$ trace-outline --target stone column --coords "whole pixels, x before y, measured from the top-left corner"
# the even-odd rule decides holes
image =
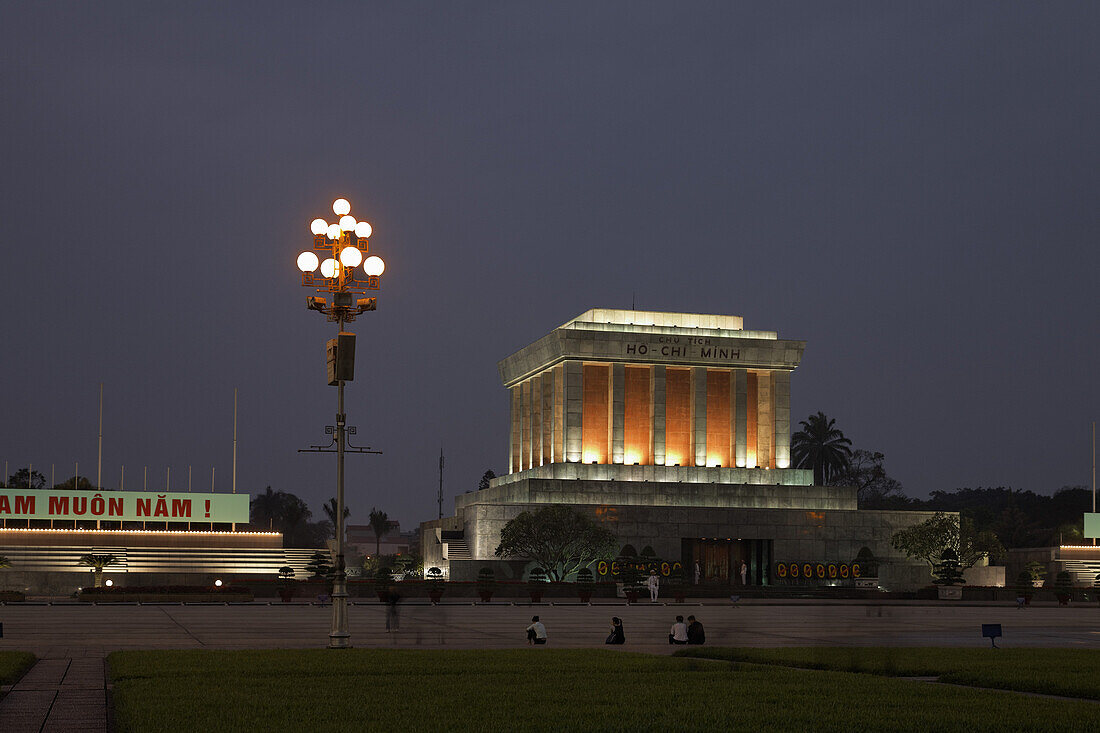
[[[771,372],[759,372],[757,380],[758,387],[757,432],[757,462],[759,467],[774,467],[774,448],[773,439],[775,419],[772,398],[773,394]]]
[[[773,396],[775,408],[775,468],[790,468],[790,371],[775,371],[774,376],[774,391]]]
[[[651,386],[650,397],[652,447],[651,451],[654,465],[665,465],[665,412],[666,402],[665,377],[666,367],[662,365],[654,365],[651,369]]]
[[[611,431],[611,463],[618,464],[624,463],[625,450],[624,446],[625,430],[625,368],[623,364],[617,363],[612,365],[611,382],[611,404],[612,408]]]
[[[706,379],[707,371],[705,367],[694,367],[691,371],[691,386],[692,396],[691,400],[692,414],[692,441],[694,452],[694,466],[707,466],[707,402]]]
[[[582,365],[580,361],[570,360],[564,363],[563,375],[564,379],[564,446],[565,460],[569,462],[580,462],[582,458],[582,430],[583,402]]]
[[[509,474],[520,471],[522,438],[521,431],[521,394],[519,386],[513,386],[509,391],[511,407],[509,470]]]
[[[529,380],[531,385],[530,406],[530,416],[531,440],[530,467],[541,465],[542,425],[542,383],[541,374]]]
[[[747,372],[743,369],[736,369],[732,372],[734,384],[732,393],[735,407],[735,448],[734,465],[738,467],[745,467],[747,463]]]
[[[554,371],[546,371],[540,376],[542,389],[541,394],[541,418],[542,422],[541,433],[541,452],[539,465],[548,465],[553,461],[554,413]]]
[[[522,471],[530,468],[531,442],[531,424],[530,420],[531,404],[531,386],[530,381],[524,381],[521,386],[521,397],[522,401],[520,418],[521,420],[521,461],[520,466]]]
[[[560,463],[565,462],[563,443],[564,433],[564,367],[559,364],[553,368],[554,396],[553,418],[554,422],[553,431],[553,445],[552,452],[554,463]]]

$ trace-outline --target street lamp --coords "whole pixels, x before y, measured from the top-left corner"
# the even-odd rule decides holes
[[[351,205],[345,198],[334,201],[332,208],[339,221],[334,224],[320,218],[312,220],[310,227],[313,237],[312,250],[303,251],[297,258],[297,265],[302,274],[302,286],[331,294],[331,304],[323,297],[307,296],[307,308],[325,314],[328,321],[338,323],[338,336],[327,343],[328,367],[328,383],[338,388],[338,409],[336,417],[337,486],[337,508],[336,519],[337,553],[332,598],[333,615],[328,648],[350,648],[347,612],[347,590],[344,551],[344,465],[346,416],[344,408],[344,382],[353,380],[355,335],[344,331],[344,324],[352,321],[363,312],[376,310],[377,298],[353,298],[353,294],[379,289],[379,278],[384,270],[384,261],[375,255],[363,258],[369,251],[368,238],[373,230],[367,222],[358,222],[350,215]],[[359,278],[356,269],[363,264],[363,275]]]

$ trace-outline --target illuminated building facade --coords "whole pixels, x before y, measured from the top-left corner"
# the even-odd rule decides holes
[[[791,468],[791,375],[800,363],[806,342],[781,338],[773,331],[745,330],[741,316],[591,309],[498,363],[500,377],[510,396],[509,472],[491,481],[489,488],[456,496],[454,516],[421,524],[421,545],[426,567],[440,566],[454,579],[473,579],[481,566],[496,565],[500,577],[519,577],[531,569],[517,559],[500,561],[494,555],[503,525],[520,513],[555,504],[567,504],[612,528],[624,549],[651,548],[657,556],[682,569],[690,582],[738,586],[743,562],[748,586],[792,581],[787,571],[795,564],[800,582],[807,566],[821,583],[844,580],[830,572],[848,571],[860,550],[868,548],[878,560],[878,585],[907,588],[927,582],[928,569],[901,556],[888,543],[894,532],[926,519],[928,512],[858,511],[854,487],[814,486],[812,470]]]

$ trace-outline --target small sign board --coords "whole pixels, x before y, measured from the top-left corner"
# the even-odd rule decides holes
[[[1083,537],[1088,538],[1100,538],[1100,513],[1084,513],[1084,526]]]

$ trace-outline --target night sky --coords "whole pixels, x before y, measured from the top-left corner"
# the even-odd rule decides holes
[[[507,472],[508,402],[495,363],[593,306],[743,315],[746,326],[809,342],[792,382],[792,419],[822,410],[860,447],[885,452],[887,468],[913,496],[964,486],[1010,486],[1045,493],[1090,480],[1089,424],[1097,415],[1100,146],[1100,5],[1091,2],[631,3],[5,3],[0,7],[3,285],[0,460],[69,478],[78,460],[81,474],[96,479],[98,383],[105,383],[103,485],[139,488],[148,465],[150,488],[184,490],[191,465],[194,489],[230,489],[234,386],[240,390],[238,490],[298,492],[315,508],[335,493],[335,457],[297,454],[334,422],[336,391],[325,383],[324,344],[336,327],[307,309],[294,258],[310,244],[309,223],[342,195],[375,228],[370,247],[387,261],[377,311],[360,318],[356,380],[347,389],[349,421],[384,456],[349,457],[348,504],[357,523],[376,505],[408,527],[435,516],[439,449],[447,453],[444,511],[488,469]]]

